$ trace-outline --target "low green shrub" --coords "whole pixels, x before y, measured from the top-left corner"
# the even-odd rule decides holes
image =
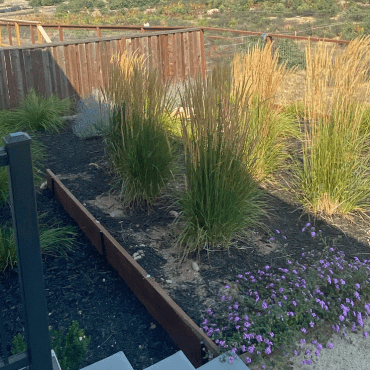
[[[58,360],[60,366],[62,370],[79,370],[83,359],[85,357],[87,348],[91,340],[91,336],[86,337],[83,329],[80,329],[77,321],[73,320],[64,340],[62,338],[63,332],[49,328],[49,332],[51,340],[51,347],[54,351]],[[22,335],[19,333],[13,340],[13,345],[12,354],[14,355],[27,350],[27,344],[25,343]]]
[[[18,107],[12,110],[3,110],[0,115],[0,125],[9,132],[24,131],[32,130],[37,131],[59,132],[60,128],[64,126],[61,116],[69,111],[71,107],[71,100],[68,98],[61,100],[54,95],[52,95],[48,98],[41,97],[32,89],[20,103]]]

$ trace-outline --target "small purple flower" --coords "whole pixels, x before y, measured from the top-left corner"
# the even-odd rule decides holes
[[[275,233],[280,234],[280,231],[278,230],[275,231],[277,232]]]
[[[368,334],[365,330],[364,335],[367,339],[368,335]]]
[[[262,342],[262,340],[263,340],[261,335],[257,335],[256,339],[258,342]]]
[[[304,328],[305,327],[301,328],[301,331],[304,333],[306,333],[306,329]]]
[[[320,351],[318,350],[316,350],[315,353],[316,356],[319,357]]]
[[[317,235],[316,234],[313,230],[311,233],[311,237],[313,238]]]
[[[311,327],[314,327],[315,325],[315,323],[311,321],[310,324]]]
[[[251,359],[248,357],[246,357],[245,361],[247,364],[251,363]]]
[[[360,288],[360,284],[356,283],[355,286],[358,291]]]
[[[233,363],[234,358],[233,357],[229,357],[229,363]]]
[[[334,346],[333,343],[329,343],[328,346],[329,349],[333,349]]]
[[[272,337],[274,337],[274,333],[272,332],[268,334]]]
[[[302,339],[300,340],[301,344],[305,344],[306,342],[306,340],[304,339]]]
[[[227,284],[224,288],[224,289],[228,289],[229,287]]]
[[[271,348],[272,347],[268,346],[265,351],[266,354],[271,354]]]
[[[255,348],[255,346],[253,345],[248,347],[248,351],[249,353],[253,353]]]
[[[318,343],[317,345],[317,349],[320,350],[324,349],[323,348],[322,344]]]

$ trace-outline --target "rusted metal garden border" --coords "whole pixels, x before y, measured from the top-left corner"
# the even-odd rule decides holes
[[[202,366],[202,357],[201,342],[203,342],[204,347],[209,350],[216,356],[218,347],[191,319],[169,296],[160,286],[126,251],[111,235],[74,196],[62,183],[49,168],[47,170],[47,186],[69,214],[75,221],[100,254],[104,256],[109,264],[116,269],[118,273],[156,321],[163,327],[174,342],[183,352],[195,368]]]

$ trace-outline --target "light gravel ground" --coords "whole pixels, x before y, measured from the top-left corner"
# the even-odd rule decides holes
[[[316,346],[312,344],[306,345],[305,349],[309,349],[313,355],[310,357],[314,362],[310,365],[302,365],[302,361],[309,358],[303,353],[290,359],[294,364],[293,370],[366,370],[370,370],[370,317],[366,320],[364,320],[364,327],[357,333],[352,333],[350,328],[346,330],[347,336],[345,337],[334,332],[328,343],[333,343],[333,349],[325,348],[321,351],[319,357],[315,356]],[[363,334],[366,330],[369,334],[369,338],[365,338]]]

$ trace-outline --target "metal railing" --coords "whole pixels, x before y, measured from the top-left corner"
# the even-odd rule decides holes
[[[7,352],[3,314],[0,318],[0,324],[1,346],[3,350],[3,359],[0,359],[0,370],[17,370],[26,366],[34,370],[52,370],[51,348],[48,325],[47,309],[42,264],[35,192],[32,168],[31,145],[31,138],[27,133],[17,132],[10,134],[3,138],[5,147],[0,147],[0,167],[8,165],[8,173],[11,209],[17,248],[17,259],[20,291],[23,307],[23,314],[27,346],[27,351],[9,357]]]

